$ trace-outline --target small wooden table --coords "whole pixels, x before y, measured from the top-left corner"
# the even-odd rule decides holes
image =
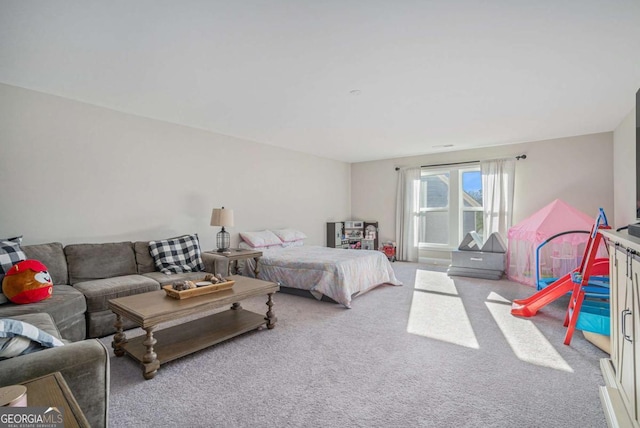
[[[126,354],[143,364],[143,377],[150,380],[155,376],[160,365],[265,325],[269,329],[273,329],[277,320],[272,310],[273,303],[272,296],[280,289],[279,284],[236,275],[228,278],[235,281],[233,288],[182,300],[169,297],[163,290],[155,291],[109,300],[109,307],[116,315],[116,332],[112,344],[116,357]],[[231,304],[231,309],[218,313],[154,332],[159,323],[175,320]],[[243,309],[239,302],[247,298],[266,294],[268,309],[265,316]],[[146,331],[146,335],[127,340],[123,329],[122,316],[133,321]]]
[[[255,262],[254,273],[257,279],[259,271],[258,264],[259,258],[262,257],[263,253],[257,250],[241,249],[230,249],[229,252],[224,252],[210,251],[206,252],[213,254],[226,257],[229,261],[228,270],[227,275],[236,275],[240,274],[238,267],[238,260],[244,260],[253,258]]]
[[[77,427],[91,427],[79,406],[63,377],[60,372],[55,372],[50,374],[24,382],[23,385],[27,387],[27,404],[31,407],[54,407],[63,408],[64,424],[64,428]]]

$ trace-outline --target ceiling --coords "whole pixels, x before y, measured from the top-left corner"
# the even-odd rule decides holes
[[[365,161],[612,131],[635,105],[634,95],[640,86],[640,0],[434,1],[320,0],[158,1],[0,1],[0,81],[141,116],[167,121],[347,162]]]

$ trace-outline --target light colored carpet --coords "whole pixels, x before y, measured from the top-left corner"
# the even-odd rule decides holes
[[[279,320],[274,330],[255,331],[162,366],[154,380],[144,381],[140,366],[127,357],[111,359],[110,427],[269,427],[605,427],[606,423],[598,395],[598,386],[603,384],[598,359],[608,356],[576,333],[570,346],[562,345],[565,331],[562,325],[566,301],[553,303],[531,319],[519,319],[509,315],[509,304],[502,301],[529,296],[535,290],[507,280],[494,281],[457,277],[451,282],[444,273],[427,271],[425,265],[397,262],[393,266],[404,287],[381,286],[353,300],[353,309],[292,295],[276,294],[274,310]],[[246,309],[265,312],[265,299],[257,298],[242,302]],[[129,337],[143,333],[138,329],[129,331]],[[111,336],[101,340],[110,346]]]

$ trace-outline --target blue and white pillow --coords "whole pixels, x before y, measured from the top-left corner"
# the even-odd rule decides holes
[[[46,348],[62,346],[65,344],[62,341],[48,333],[29,323],[13,319],[5,318],[0,320],[0,360],[22,355]]]
[[[156,268],[166,274],[192,272],[203,272],[205,269],[202,259],[197,234],[193,234],[171,239],[156,241],[149,241],[149,247],[150,255],[153,257]]]

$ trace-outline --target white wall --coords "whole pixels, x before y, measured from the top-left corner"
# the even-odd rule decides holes
[[[543,141],[427,155],[351,164],[352,200],[351,210],[353,219],[378,220],[381,240],[395,240],[395,206],[397,175],[396,166],[422,165],[501,158],[527,154],[527,159],[516,162],[516,176],[514,210],[514,225],[557,198],[561,199],[595,218],[599,207],[604,208],[608,216],[613,220],[613,133],[604,133]]]
[[[621,227],[635,222],[636,218],[636,137],[635,107],[623,120],[619,126],[613,131],[614,151],[613,157],[614,173],[614,192],[615,221],[616,227]]]
[[[233,244],[237,243],[237,232],[293,226],[309,235],[308,244],[324,245],[326,240],[325,223],[329,221],[348,218],[350,211],[350,164],[344,163],[164,122],[143,118],[50,95],[0,84],[0,237],[24,235],[24,244],[59,241],[65,244],[83,242],[105,242],[123,240],[162,239],[180,234],[198,232],[204,250],[214,248],[215,235],[220,229],[209,225],[212,208],[223,206],[234,209],[236,226],[230,229]]]

